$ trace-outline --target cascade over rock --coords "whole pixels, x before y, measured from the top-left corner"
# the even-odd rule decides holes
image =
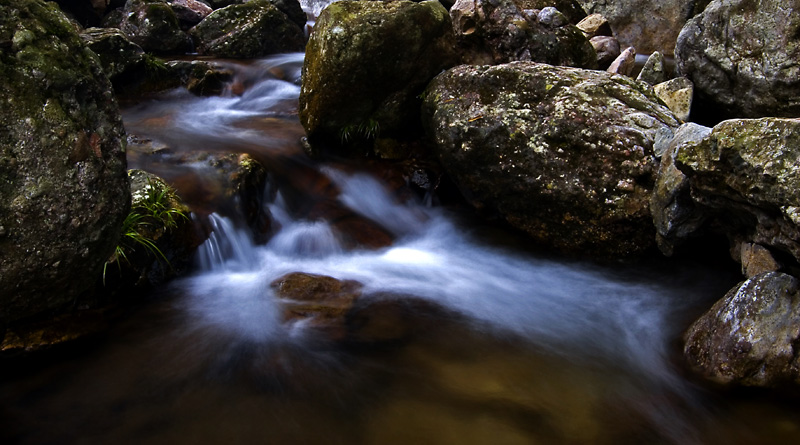
[[[795,350],[800,339],[800,282],[792,276],[777,272],[767,272],[739,284],[691,326],[685,335],[684,355],[692,369],[708,379],[724,384],[737,384],[747,386],[773,386],[789,384],[800,385],[800,361]]]
[[[0,110],[0,200],[0,323],[6,323],[67,305],[93,284],[118,241],[121,223],[128,211],[129,197],[122,124],[110,84],[95,54],[86,47],[69,22],[54,4],[36,0],[8,0],[0,4]]]
[[[377,136],[407,136],[409,130],[419,126],[419,95],[433,76],[456,63],[451,22],[446,10],[438,1],[425,1],[421,3],[406,1],[390,2],[347,1],[330,4],[319,17],[307,46],[300,100],[300,118],[312,144],[321,142],[335,147],[360,139],[371,139]],[[353,149],[339,147],[339,151],[347,153]]]
[[[570,252],[622,255],[640,252],[653,244],[654,232],[648,205],[658,163],[652,149],[658,131],[669,133],[680,124],[670,111],[660,103],[650,88],[627,77],[598,71],[552,66],[527,61],[495,66],[460,66],[447,71],[434,79],[425,93],[423,121],[434,143],[436,155],[469,202],[479,209],[499,215],[513,225],[527,232],[538,242]]]
[[[796,13],[800,8],[800,0],[717,0],[710,3],[703,13],[691,19],[681,31],[676,48],[676,61],[680,72],[694,82],[699,101],[717,118],[722,111],[729,117],[800,117],[800,36],[800,16]]]
[[[525,2],[517,2],[513,0],[457,0],[450,11],[454,30],[463,62],[471,64],[495,64],[516,61],[534,61],[549,64],[593,68],[597,67],[597,57],[596,52],[585,35],[560,12],[556,8],[529,9]]]
[[[255,58],[277,53],[303,51],[305,40],[302,28],[271,2],[267,0],[254,0],[243,4],[236,4],[214,11],[189,31],[195,42],[198,53],[220,57],[247,58]]]

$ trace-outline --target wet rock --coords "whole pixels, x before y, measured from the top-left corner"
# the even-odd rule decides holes
[[[312,146],[349,155],[361,155],[371,152],[372,142],[377,136],[407,138],[419,127],[419,95],[431,78],[442,70],[456,63],[450,18],[442,5],[435,1],[421,2],[397,1],[393,2],[339,2],[329,5],[318,18],[307,47],[300,98],[300,117]]]
[[[719,230],[733,240],[739,239],[759,244],[777,252],[787,252],[800,261],[800,236],[799,223],[800,196],[797,192],[800,186],[800,121],[794,119],[765,118],[761,119],[741,119],[725,121],[714,127],[710,135],[697,143],[680,145],[675,155],[676,166],[689,178],[692,198],[715,223]]]
[[[542,10],[549,7],[558,10],[569,22],[574,24],[579,22],[586,17],[586,13],[577,0],[518,0],[517,3],[520,8],[524,10]]]
[[[595,36],[590,39],[590,43],[597,53],[597,64],[599,69],[607,69],[616,58],[620,56],[621,52],[620,45],[616,38],[607,36]]]
[[[129,170],[128,175],[131,181],[131,211],[123,223],[121,239],[115,252],[108,261],[103,271],[102,292],[118,297],[138,293],[177,276],[186,271],[196,248],[202,243],[203,239],[194,229],[194,225],[189,216],[190,211],[173,190],[163,179],[141,170]]]
[[[38,1],[7,0],[0,5],[0,96],[3,103],[0,110],[0,194],[0,325],[46,311],[54,311],[72,303],[79,294],[90,287],[117,243],[120,226],[128,208],[129,199],[122,123],[110,84],[95,54],[88,49],[55,4]]]
[[[664,255],[671,256],[674,252],[676,247],[681,244],[692,235],[696,233],[705,221],[705,215],[703,211],[694,201],[691,196],[691,190],[688,178],[675,166],[675,154],[679,147],[684,144],[698,143],[711,133],[711,129],[694,123],[688,123],[681,126],[675,133],[662,156],[658,171],[657,180],[650,203],[650,207],[657,233],[657,245]]]
[[[28,323],[22,326],[14,326],[7,330],[0,343],[0,352],[5,356],[12,356],[43,351],[106,331],[110,326],[109,309],[97,309],[95,310],[84,310],[69,314],[60,315],[50,320]]]
[[[660,83],[654,86],[654,90],[656,94],[670,109],[680,120],[688,120],[690,116],[694,93],[694,85],[687,77],[679,77]]]
[[[183,54],[192,50],[192,42],[188,35],[181,30],[178,19],[170,6],[164,0],[128,0],[123,10],[123,19],[120,25],[120,29],[123,34],[146,51],[161,54]]]
[[[168,3],[174,12],[181,26],[182,30],[186,31],[201,21],[213,11],[211,7],[204,3],[197,0],[172,0]]]
[[[266,0],[254,0],[246,3],[233,5],[214,11],[190,31],[199,54],[221,57],[244,58],[255,58],[277,53],[303,51],[305,39],[302,29],[289,19],[278,7]]]
[[[700,102],[718,119],[723,112],[723,117],[764,117],[768,116],[789,117],[800,116],[800,65],[796,64],[800,56],[799,36],[796,31],[800,25],[800,16],[795,13],[800,7],[800,1],[717,0],[710,3],[703,13],[691,19],[681,31],[676,48],[676,59],[679,72],[694,82]]]
[[[97,54],[105,73],[113,83],[124,82],[124,79],[141,75],[145,68],[146,59],[144,51],[141,47],[130,41],[118,28],[88,28],[81,35],[89,48]]]
[[[600,14],[595,13],[587,16],[575,25],[588,37],[591,38],[597,36],[611,36],[612,32],[609,24],[606,18]]]
[[[486,213],[499,215],[512,225],[529,233],[536,241],[568,252],[588,254],[625,255],[643,251],[653,244],[654,234],[648,205],[657,167],[653,146],[657,131],[671,132],[679,123],[666,107],[660,104],[651,89],[631,79],[599,71],[559,67],[529,62],[516,62],[493,67],[456,67],[436,77],[425,93],[424,122],[435,145],[434,151],[467,200]]]
[[[526,9],[512,0],[460,0],[455,3],[450,12],[457,43],[464,63],[473,64],[496,64],[514,61],[535,61],[549,64],[592,68],[596,67],[596,55],[586,36],[574,25],[569,23],[562,14],[556,15],[554,7],[540,10]]]
[[[181,84],[186,86],[189,91],[200,96],[207,96],[220,95],[224,93],[233,80],[234,74],[232,70],[216,62],[199,60],[191,61],[177,61],[167,62],[167,66],[175,72],[180,78]]]
[[[363,285],[353,280],[340,280],[327,276],[297,272],[285,275],[273,281],[270,285],[278,298],[282,300],[284,321],[304,321],[331,339],[340,340],[346,335],[345,316],[361,293]]]
[[[740,262],[742,267],[742,273],[747,278],[752,278],[763,273],[778,271],[782,267],[779,263],[768,249],[760,245],[746,242],[740,244],[739,249]]]
[[[658,51],[667,56],[672,56],[675,49],[675,45],[679,32],[688,19],[701,12],[709,0],[692,1],[682,0],[577,0],[588,14],[598,13],[606,17],[612,28],[614,37],[618,39],[622,46],[634,46],[640,53],[647,54]]]
[[[668,74],[667,76],[664,60],[664,56],[659,52],[653,52],[648,58],[637,77],[637,80],[653,85],[659,84],[668,80]]]
[[[636,52],[633,47],[628,47],[620,53],[620,54],[611,64],[606,71],[610,73],[628,76],[632,76],[631,75],[635,66],[635,60]]]
[[[695,372],[708,379],[721,384],[768,387],[800,383],[800,363],[796,350],[800,335],[800,282],[792,276],[775,272],[769,272],[754,277],[733,288],[705,314],[691,326],[685,335],[684,357]]]

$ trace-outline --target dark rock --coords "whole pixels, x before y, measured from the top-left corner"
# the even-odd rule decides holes
[[[710,3],[704,12],[690,20],[682,30],[677,42],[676,57],[679,72],[692,80],[697,88],[697,100],[712,110],[717,119],[728,117],[800,117],[800,46],[800,17],[796,12],[800,7],[800,0],[783,1],[779,0],[758,1],[752,0],[717,0]]]
[[[133,42],[142,47],[145,51],[163,54],[183,54],[192,50],[192,42],[188,35],[181,30],[178,19],[170,6],[163,0],[128,0],[123,10],[123,19],[120,25],[120,30]]]
[[[689,181],[685,175],[675,166],[675,153],[682,144],[689,144],[698,143],[711,133],[711,129],[692,123],[688,123],[681,126],[676,132],[662,155],[656,183],[650,203],[650,207],[657,233],[657,243],[659,248],[665,255],[670,256],[674,253],[675,248],[697,232],[706,219],[704,213],[692,199]]]
[[[679,145],[675,155],[675,164],[689,179],[693,201],[704,209],[704,213],[715,221],[716,226],[732,240],[739,239],[763,245],[775,251],[790,253],[796,261],[800,260],[800,196],[797,192],[800,187],[800,121],[794,119],[764,118],[760,119],[741,119],[725,121],[714,127],[710,135],[698,142]]]
[[[719,384],[767,387],[800,384],[800,363],[796,350],[800,335],[800,282],[792,276],[775,272],[771,272],[756,276],[733,288],[706,313],[690,327],[685,336],[684,356],[692,369],[700,375]]]
[[[131,180],[131,212],[123,223],[122,237],[116,251],[105,266],[102,283],[102,292],[115,296],[126,296],[132,293],[140,293],[177,276],[186,271],[196,248],[202,243],[203,239],[194,229],[194,225],[189,217],[189,210],[172,189],[163,179],[141,170],[130,170],[128,174]]]
[[[587,17],[586,13],[577,0],[517,0],[517,3],[520,9],[527,10],[541,10],[548,7],[551,7],[556,9],[564,15],[569,21],[571,23],[575,24]]]
[[[0,96],[4,104],[0,111],[0,210],[0,325],[70,304],[82,292],[90,287],[119,239],[119,228],[128,209],[129,199],[122,123],[110,84],[95,54],[88,49],[55,4],[32,0],[7,0],[0,5]]]
[[[450,11],[457,42],[465,64],[496,64],[514,61],[533,61],[551,64],[589,68],[596,68],[596,53],[584,34],[553,8],[546,8],[541,10],[523,9],[521,5],[511,0],[458,0]]]
[[[234,78],[234,71],[220,64],[211,61],[197,60],[192,61],[176,61],[168,62],[166,65],[176,72],[180,78],[181,84],[186,86],[189,91],[200,96],[210,96],[223,94],[231,84]]]
[[[236,4],[214,11],[189,32],[195,42],[198,53],[220,57],[245,58],[255,58],[277,53],[299,51],[304,49],[305,38],[302,28],[292,21],[277,7],[267,0],[255,0],[242,4]]]
[[[370,152],[372,140],[378,136],[407,138],[419,125],[419,95],[431,78],[443,69],[455,64],[452,29],[447,11],[436,1],[414,3],[409,1],[383,2],[345,2],[332,3],[320,15],[307,47],[300,98],[300,117],[313,147],[324,145],[343,154],[363,154]]]
[[[366,295],[358,299],[346,316],[346,322],[347,334],[345,340],[350,344],[364,345],[389,344],[404,341],[431,333],[442,327],[444,321],[456,321],[459,316],[432,301],[412,296],[383,293]]]
[[[527,232],[537,241],[568,252],[617,256],[640,252],[653,245],[654,233],[648,206],[658,164],[652,149],[657,131],[671,132],[679,122],[657,99],[651,89],[629,78],[598,71],[559,67],[529,62],[517,62],[494,67],[456,67],[436,77],[425,93],[424,122],[435,144],[435,150],[444,168],[475,207],[491,214],[496,213],[514,226]]]
[[[210,14],[213,10],[209,5],[197,0],[170,0],[168,3],[172,9],[181,25],[181,29],[185,31],[197,24]]]
[[[141,75],[145,69],[146,57],[143,49],[128,39],[118,28],[87,28],[81,36],[89,48],[97,54],[105,73],[113,83],[120,83],[126,79]]]

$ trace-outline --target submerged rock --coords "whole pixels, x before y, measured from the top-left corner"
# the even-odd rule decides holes
[[[756,276],[733,288],[706,313],[690,327],[685,336],[684,357],[694,371],[706,378],[721,384],[768,387],[789,384],[800,385],[800,361],[798,357],[797,348],[800,343],[800,283],[795,277],[781,273],[771,272]]]
[[[463,62],[470,64],[496,64],[514,61],[534,61],[549,64],[593,68],[597,67],[597,57],[594,49],[582,31],[568,21],[566,17],[554,8],[526,9],[523,1],[519,3],[512,0],[457,0],[450,11],[454,30]]]
[[[217,57],[254,58],[282,52],[302,51],[305,43],[305,37],[302,29],[274,4],[267,0],[255,0],[242,4],[236,4],[214,11],[189,32],[195,42],[198,53]]]
[[[658,163],[653,151],[654,140],[658,131],[671,132],[680,122],[659,102],[650,88],[626,77],[598,71],[559,67],[529,62],[516,62],[492,67],[459,66],[437,76],[425,92],[424,122],[435,145],[435,151],[445,169],[459,187],[466,199],[479,209],[499,215],[514,226],[527,232],[538,242],[574,253],[624,255],[640,252],[653,245],[654,233],[648,205]]]
[[[409,1],[383,2],[345,2],[332,3],[320,15],[307,47],[300,98],[300,119],[313,146],[325,146],[344,154],[364,154],[371,151],[371,142],[376,136],[406,137],[419,126],[419,95],[431,78],[442,70],[455,64],[452,29],[447,11],[437,0],[414,3]],[[363,141],[369,141],[365,149]]]
[[[697,88],[698,98],[718,120],[721,111],[729,117],[764,117],[768,116],[789,117],[800,116],[800,66],[797,62],[800,58],[800,35],[796,32],[800,24],[800,0],[717,0],[710,3],[703,13],[691,19],[681,31],[676,48],[676,60],[680,73],[690,78]]]
[[[122,123],[110,84],[95,54],[88,49],[55,4],[34,0],[7,0],[0,4],[0,98],[0,180],[0,325],[46,311],[54,311],[74,302],[79,294],[91,287],[119,239],[119,228],[128,209],[129,199]]]

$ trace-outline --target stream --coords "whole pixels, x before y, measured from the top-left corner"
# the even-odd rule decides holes
[[[433,205],[431,197],[401,197],[372,170],[360,165],[312,161],[303,154],[297,111],[302,54],[290,54],[244,63],[227,62],[249,86],[241,95],[201,98],[180,90],[123,110],[127,131],[166,149],[152,155],[131,150],[128,167],[148,169],[173,183],[212,232],[198,251],[194,272],[154,292],[116,328],[78,349],[1,371],[0,378],[0,443],[212,444],[217,443],[364,444],[448,444],[789,443],[800,435],[800,411],[789,403],[750,393],[725,393],[698,384],[680,367],[680,332],[738,281],[730,266],[689,259],[603,265],[558,258],[526,248],[525,239],[477,219],[464,209]],[[289,272],[320,274],[363,283],[362,299],[395,298],[402,307],[403,321],[414,332],[400,341],[340,343],[325,337],[306,320],[285,321],[270,282]],[[215,194],[208,163],[186,161],[186,152],[247,153],[270,167],[279,180],[271,182],[263,203],[272,220],[270,241],[261,243]],[[298,187],[317,187],[304,181],[309,177],[326,186],[326,202],[379,226],[393,240],[389,246],[356,249],[342,242],[333,219],[297,217]]]

